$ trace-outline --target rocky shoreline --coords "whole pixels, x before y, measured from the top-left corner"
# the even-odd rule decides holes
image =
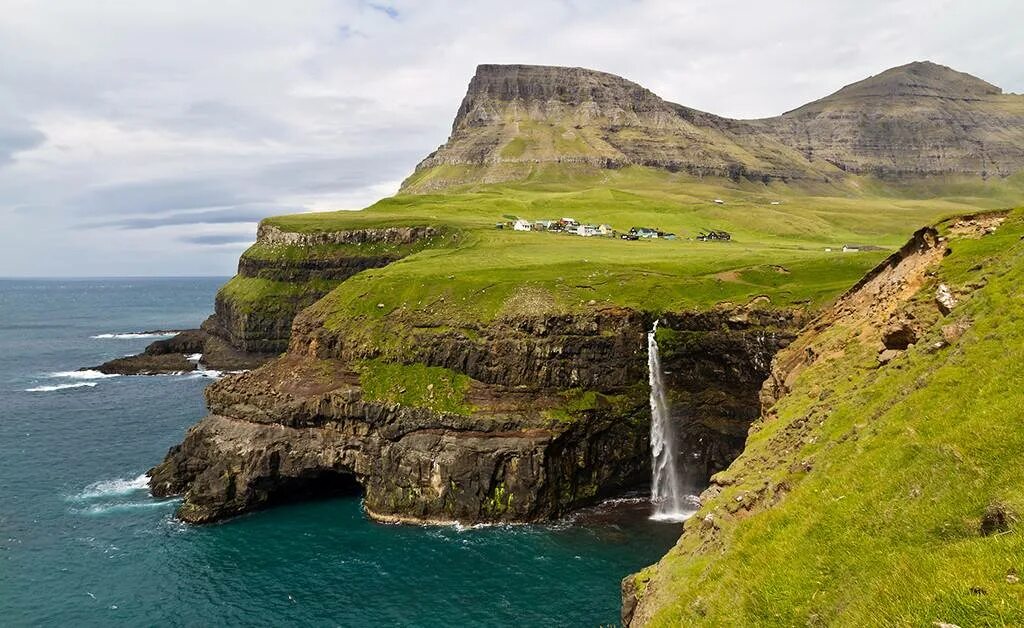
[[[179,331],[170,338],[158,340],[152,343],[140,354],[114,359],[90,368],[106,374],[131,375],[155,375],[191,372],[203,367],[220,371],[240,371],[255,368],[268,361],[272,355],[249,353],[237,350],[225,341],[201,329]]]

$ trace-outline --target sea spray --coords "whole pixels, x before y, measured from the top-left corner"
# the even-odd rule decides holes
[[[685,489],[681,476],[681,471],[677,463],[677,440],[671,420],[663,382],[663,376],[656,337],[657,320],[648,335],[648,362],[650,393],[650,403],[652,416],[650,437],[651,441],[653,519],[681,521],[693,514],[692,499]]]

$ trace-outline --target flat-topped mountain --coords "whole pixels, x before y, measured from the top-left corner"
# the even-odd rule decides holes
[[[774,118],[746,121],[729,119],[668,102],[643,87],[614,75],[580,68],[516,65],[479,65],[456,117],[450,139],[421,163],[402,188],[407,192],[428,191],[463,184],[521,180],[529,177],[538,164],[578,164],[599,169],[641,165],[701,175],[768,180],[827,180],[853,173],[891,177],[954,174],[1006,176],[1024,168],[1024,96],[1009,94],[978,78],[929,62],[917,62],[892,69],[845,87],[831,95]]]

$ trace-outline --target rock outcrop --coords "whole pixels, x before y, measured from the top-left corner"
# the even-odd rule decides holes
[[[978,78],[929,62],[917,62],[894,68],[844,88],[831,95],[774,118],[746,121],[729,119],[667,102],[639,85],[610,74],[579,68],[513,65],[480,65],[470,83],[447,142],[423,161],[403,185],[403,192],[426,192],[459,185],[524,180],[538,165],[558,163],[598,169],[640,165],[693,174],[763,181],[836,181],[848,173],[869,174],[890,178],[925,177],[933,175],[1008,176],[1024,168],[1024,96],[1008,94]]]
[[[106,373],[129,374],[154,374],[191,371],[197,368],[197,361],[185,359],[187,354],[202,354],[202,364],[215,370],[234,371],[255,368],[287,349],[294,317],[347,278],[368,269],[383,267],[398,260],[443,234],[443,230],[432,226],[394,227],[302,232],[285,231],[269,223],[261,223],[255,244],[240,257],[237,276],[217,293],[212,314],[197,330],[187,330],[170,339],[155,341],[141,354],[112,360],[95,368]],[[249,295],[265,290],[272,293],[272,298],[260,299]]]
[[[245,352],[235,348],[222,338],[210,334],[204,330],[185,330],[170,338],[152,342],[141,354],[114,359],[92,368],[106,374],[135,375],[147,375],[191,372],[203,367],[219,371],[239,371],[254,368],[270,359],[270,355]]]

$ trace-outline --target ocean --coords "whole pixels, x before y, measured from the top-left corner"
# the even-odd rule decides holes
[[[136,335],[141,331],[196,327],[209,313],[222,278],[0,280],[0,623],[6,626],[271,625],[336,626],[591,626],[618,622],[620,578],[656,560],[677,540],[681,525],[649,521],[647,504],[638,498],[608,503],[563,521],[548,524],[466,528],[374,524],[364,517],[359,498],[349,497],[289,505],[200,528],[173,519],[177,500],[155,500],[146,491],[144,475],[204,412],[202,391],[212,380],[204,375],[107,377],[74,370],[142,350],[153,339]]]

